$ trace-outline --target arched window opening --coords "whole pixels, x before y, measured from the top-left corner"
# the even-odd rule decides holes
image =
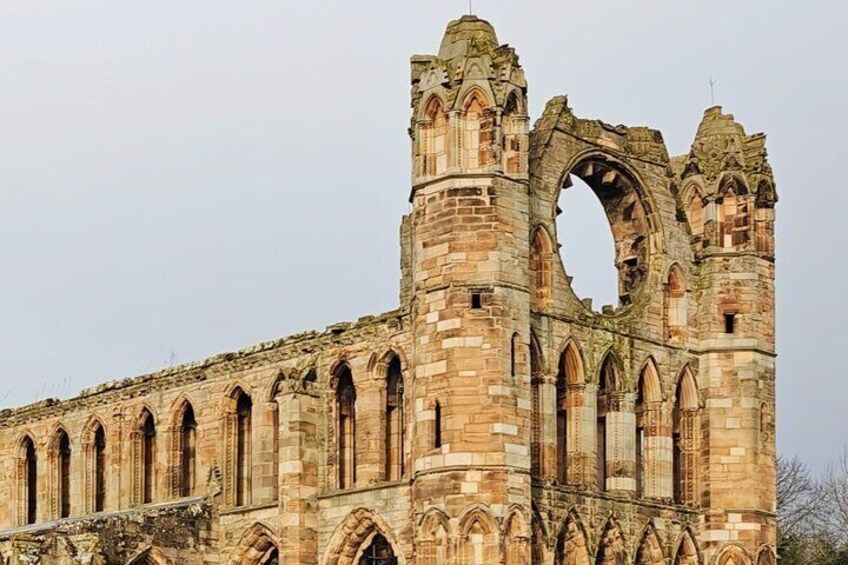
[[[259,561],[259,565],[279,565],[279,552],[276,547],[272,547]]]
[[[530,255],[531,285],[531,298],[534,307],[539,308],[550,304],[552,297],[553,276],[552,263],[552,243],[546,229],[540,228],[534,232]]]
[[[604,360],[599,377],[597,400],[597,425],[596,429],[597,439],[597,489],[604,492],[606,488],[608,450],[607,431],[607,414],[610,409],[610,394],[617,390],[617,372],[615,360],[609,353]]]
[[[665,336],[667,340],[674,342],[684,342],[688,333],[688,301],[684,275],[678,266],[674,265],[669,271],[667,282],[665,286],[664,315]]]
[[[542,421],[543,415],[541,414],[542,394],[541,389],[544,377],[541,356],[541,348],[535,335],[531,333],[530,363],[531,367],[531,411],[532,415],[531,424],[531,465],[533,474],[540,475],[542,468],[541,444],[542,434]]]
[[[197,424],[193,408],[190,403],[186,403],[182,416],[180,427],[181,468],[180,469],[180,495],[183,497],[188,497],[194,494],[196,486],[196,474]]]
[[[459,551],[460,565],[488,565],[498,562],[497,551],[498,546],[496,533],[489,521],[482,516],[474,516],[469,523],[462,528],[463,533],[459,542]]]
[[[635,411],[636,419],[636,471],[635,475],[637,496],[642,497],[657,498],[659,486],[658,462],[664,452],[663,446],[660,440],[660,435],[663,431],[662,418],[662,391],[659,376],[656,365],[653,359],[649,359],[640,373],[637,391]]]
[[[734,179],[730,179],[721,190],[721,196],[717,202],[720,224],[721,246],[726,249],[734,249],[746,246],[750,239],[750,220],[749,199],[744,196],[745,187]]]
[[[506,174],[516,174],[525,173],[523,157],[527,150],[525,146],[526,142],[526,120],[521,111],[517,94],[514,92],[509,95],[505,106],[502,123],[503,133],[503,168]]]
[[[442,413],[441,404],[437,401],[434,408],[434,433],[433,440],[434,448],[439,449],[442,447]]]
[[[356,394],[351,371],[347,365],[343,365],[337,372],[337,388],[336,392],[337,414],[338,419],[337,424],[338,452],[339,488],[344,489],[352,488],[356,481],[356,448],[355,444]]]
[[[438,97],[433,96],[429,101],[425,110],[425,122],[422,127],[420,144],[421,144],[422,163],[421,168],[423,174],[429,176],[439,175],[446,172],[448,164],[448,144],[447,140],[448,126],[447,116],[442,103]]]
[[[700,192],[695,188],[692,192],[688,201],[687,212],[693,242],[698,243],[702,242],[704,233],[704,209],[703,198]]]
[[[23,485],[23,503],[24,507],[23,515],[25,524],[35,524],[37,520],[38,486],[37,455],[35,443],[28,435],[22,442],[23,462],[20,479]]]
[[[98,425],[94,433],[94,512],[101,512],[105,510],[106,492],[106,441],[104,429],[102,425]]]
[[[383,535],[377,534],[363,554],[358,565],[396,565],[397,561],[392,547]]]
[[[557,460],[556,469],[556,479],[561,484],[565,484],[569,481],[567,475],[568,459],[567,445],[568,427],[568,379],[569,361],[568,356],[574,353],[569,346],[560,358],[559,369],[556,384],[556,456]]]
[[[251,450],[252,408],[252,399],[244,391],[239,391],[236,406],[236,417],[237,421],[236,430],[236,506],[244,506],[250,504]]]
[[[142,483],[142,491],[141,502],[147,504],[154,502],[155,493],[156,473],[156,430],[154,420],[152,414],[145,410],[142,421],[141,434],[142,447],[141,451]]]
[[[58,490],[57,495],[59,506],[59,518],[66,518],[70,516],[71,510],[71,449],[69,437],[64,430],[60,430],[57,440],[57,464]]]
[[[385,459],[386,469],[386,479],[391,480],[400,480],[404,474],[404,386],[400,359],[395,355],[389,364],[387,376],[386,405],[385,411],[386,433],[385,443],[386,453]]]
[[[557,239],[561,245],[560,252],[565,269],[571,280],[571,286],[576,295],[582,299],[590,309],[597,309],[602,305],[619,305],[618,274],[615,264],[615,244],[603,206],[590,187],[578,175],[571,175],[559,197],[558,208],[561,212],[556,221],[557,229]]]
[[[673,416],[672,454],[674,501],[680,504],[689,504],[696,503],[697,458],[698,412],[699,403],[697,386],[690,370],[687,366],[683,371],[676,390],[676,400]]]
[[[462,166],[466,169],[478,169],[491,164],[492,144],[494,140],[494,114],[488,108],[489,104],[479,92],[474,92],[467,100],[464,107],[463,129],[462,136],[463,158]]]
[[[561,246],[560,253],[567,272],[573,279],[570,284],[577,295],[584,298],[584,304],[591,309],[593,300],[607,307],[599,309],[606,314],[633,303],[641,291],[647,277],[649,253],[649,237],[653,229],[636,182],[616,165],[600,159],[593,159],[577,165],[565,179],[558,199],[558,211],[563,213],[557,220],[557,238]],[[600,201],[602,213],[597,208]]]

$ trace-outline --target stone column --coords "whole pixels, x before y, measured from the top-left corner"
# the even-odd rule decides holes
[[[619,392],[610,392],[607,396],[606,433],[607,452],[606,467],[606,491],[616,493],[632,495],[636,493],[635,464],[635,435],[636,423],[632,395]]]
[[[276,402],[269,401],[254,404],[252,419],[252,444],[253,448],[252,473],[252,504],[266,504],[276,502],[277,498],[277,476],[278,406]]]
[[[673,460],[673,450],[670,419],[661,401],[645,403],[642,419],[644,434],[642,449],[643,455],[642,469],[645,498],[660,500],[673,498],[672,470]]]
[[[568,467],[567,478],[570,485],[589,487],[595,485],[596,477],[597,440],[596,436],[597,414],[597,407],[596,384],[568,384],[567,395],[567,437]]]
[[[318,561],[318,547],[317,543],[318,521],[317,503],[319,458],[318,430],[319,426],[319,395],[315,384],[297,380],[287,380],[282,383],[277,398],[279,413],[279,445],[278,454],[279,476],[279,504],[281,520],[281,538],[286,540],[280,551],[280,563],[296,565],[316,565]]]
[[[106,439],[106,484],[105,511],[114,511],[126,506],[126,499],[122,493],[129,476],[123,467],[124,455],[121,448],[126,444],[121,412],[117,410],[112,414],[111,425],[105,429]]]

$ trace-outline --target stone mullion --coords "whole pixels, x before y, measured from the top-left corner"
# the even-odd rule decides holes
[[[235,404],[231,402],[232,406],[228,406],[224,420],[223,455],[222,459],[223,463],[223,496],[225,506],[231,507],[235,505],[236,499],[236,490],[237,486],[236,481],[237,474],[236,439],[237,417],[235,409]]]
[[[87,441],[82,445],[83,455],[83,495],[82,506],[84,514],[92,514],[95,510],[95,469],[96,465],[95,458],[95,447],[93,443]]]
[[[595,391],[595,385],[588,385],[582,384],[569,384],[567,390],[567,442],[568,464],[567,475],[568,483],[572,485],[588,487],[596,484],[596,469],[597,447],[596,429],[597,415],[597,401]]]
[[[18,459],[16,463],[17,520],[19,525],[25,525],[27,522],[29,508],[28,491],[28,462],[25,456]]]
[[[635,464],[635,435],[636,423],[632,400],[628,399],[628,395],[618,392],[608,393],[607,399],[606,430],[607,457],[606,464],[606,491],[633,495],[636,491]]]
[[[48,496],[49,501],[48,508],[48,515],[45,517],[49,520],[59,519],[60,515],[60,481],[58,465],[58,443],[50,446],[47,456]]]
[[[182,431],[181,426],[176,426],[171,430],[170,437],[170,456],[167,461],[170,461],[170,470],[169,474],[170,478],[170,494],[173,499],[182,498],[184,472],[183,474],[184,458],[184,451]]]
[[[142,494],[144,477],[143,476],[143,439],[141,430],[133,430],[130,434],[131,458],[130,456],[131,478],[131,487],[129,499],[130,506],[134,507],[142,505],[143,499]]]
[[[385,380],[368,380],[362,379],[357,385],[357,394],[355,406],[355,486],[367,485],[379,482],[383,480],[385,470],[384,459],[385,455],[384,410]]]
[[[462,143],[463,133],[462,129],[464,125],[458,111],[455,110],[448,113],[448,127],[447,142],[450,149],[448,157],[448,172],[457,172],[462,166]]]
[[[279,501],[281,538],[287,540],[280,549],[280,562],[295,565],[316,565],[318,561],[318,524],[317,505],[319,462],[318,430],[319,426],[319,396],[314,385],[297,382],[287,381],[277,398],[278,410],[278,433]]]
[[[698,413],[696,410],[686,410],[683,414],[681,425],[681,453],[682,457],[681,464],[681,492],[684,503],[693,504],[701,503],[698,499],[698,439],[700,432]]]

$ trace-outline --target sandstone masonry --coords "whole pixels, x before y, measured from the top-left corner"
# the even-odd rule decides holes
[[[432,565],[549,564],[572,565],[773,565],[775,561],[775,423],[774,182],[762,135],[750,135],[719,108],[707,109],[689,155],[669,158],[659,131],[578,118],[562,96],[550,101],[531,133],[527,111],[527,84],[515,50],[499,43],[489,23],[469,15],[449,24],[438,55],[412,58],[412,211],[401,222],[402,272],[400,309],[143,376],[95,387],[68,401],[48,400],[0,414],[0,564]],[[620,303],[597,311],[574,294],[557,250],[557,200],[575,176],[588,183],[604,207],[615,241]]]

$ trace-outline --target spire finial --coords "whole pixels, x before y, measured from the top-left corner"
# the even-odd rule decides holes
[[[711,105],[715,107],[715,87],[718,82],[718,79],[711,76],[710,75],[709,82],[711,94]]]
[[[469,15],[473,15],[473,0],[469,0],[469,6],[468,13]]]

